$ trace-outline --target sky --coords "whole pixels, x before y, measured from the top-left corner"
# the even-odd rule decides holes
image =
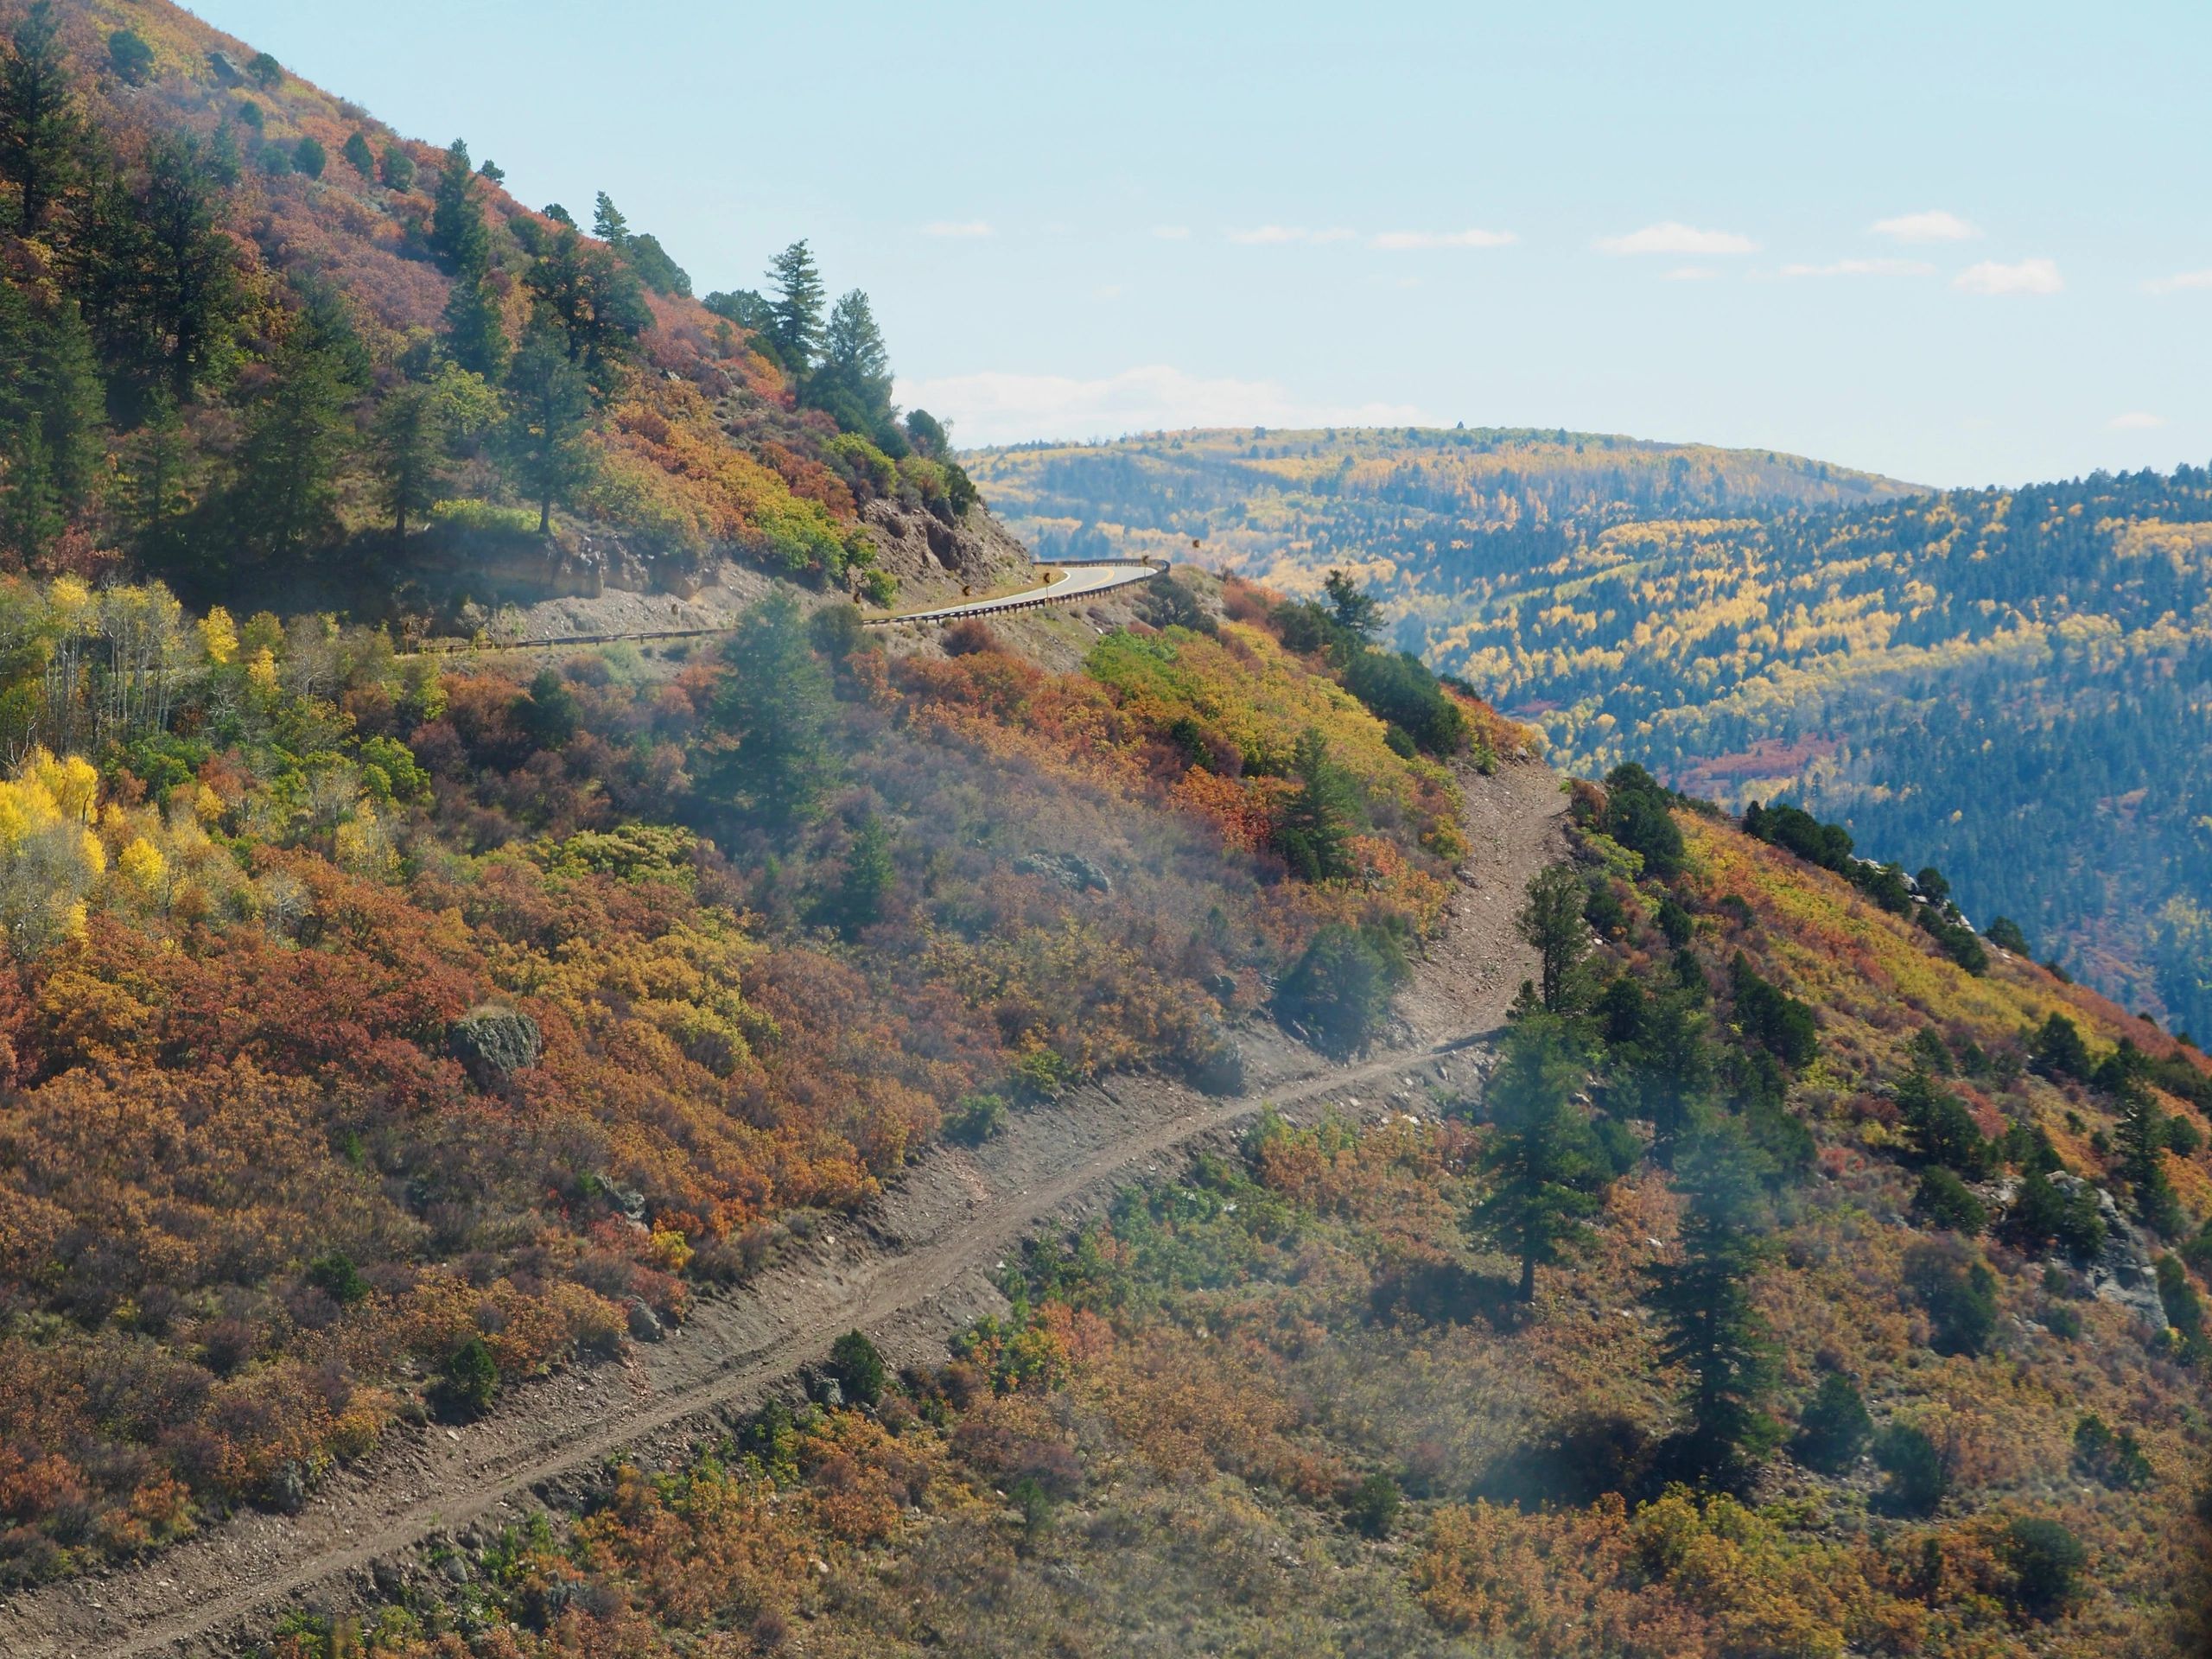
[[[200,0],[194,10],[412,136],[496,159],[523,200],[588,211],[601,189],[709,289],[758,286],[776,249],[807,238],[833,292],[864,288],[889,340],[902,401],[947,418],[963,445],[1104,436],[1165,426],[1403,423],[1557,427],[1786,450],[1936,486],[2000,484],[2212,459],[2212,196],[2202,181],[2212,144],[2212,5],[2173,3],[1546,4],[898,4],[380,0],[376,6]]]

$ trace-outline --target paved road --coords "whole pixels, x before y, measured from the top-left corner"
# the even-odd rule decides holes
[[[1040,588],[994,599],[973,601],[915,613],[868,620],[868,626],[886,626],[906,622],[942,622],[963,617],[1018,610],[1072,599],[1142,581],[1159,575],[1164,567],[1134,562],[1063,565],[1058,576]]]

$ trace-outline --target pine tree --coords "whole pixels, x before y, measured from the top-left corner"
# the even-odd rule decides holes
[[[1308,881],[1341,879],[1355,873],[1349,843],[1358,808],[1351,776],[1330,759],[1325,741],[1318,728],[1309,728],[1300,734],[1294,748],[1291,772],[1300,786],[1286,803],[1274,832],[1275,845],[1294,874]]]
[[[480,262],[471,262],[456,275],[443,314],[447,348],[455,364],[495,383],[504,374],[511,352],[499,301],[493,290],[487,269]]]
[[[373,452],[383,504],[392,518],[395,540],[404,541],[410,518],[426,517],[439,499],[446,437],[435,395],[429,387],[410,385],[386,396],[378,411],[373,429]]]
[[[840,298],[832,311],[823,339],[822,363],[808,383],[808,401],[831,412],[847,429],[872,435],[891,424],[893,378],[887,349],[866,292],[855,289]]]
[[[772,261],[766,276],[774,296],[771,302],[770,339],[792,373],[803,377],[812,368],[823,340],[823,308],[825,291],[808,244],[803,239],[790,245]]]
[[[449,270],[460,271],[471,264],[488,264],[488,233],[480,205],[472,189],[474,175],[466,142],[458,138],[448,147],[435,193],[429,238],[430,245]]]
[[[160,387],[149,397],[142,423],[125,448],[124,473],[127,514],[141,556],[159,568],[179,563],[178,524],[190,506],[192,451],[178,406],[166,387]]]
[[[338,472],[355,433],[348,408],[365,388],[369,375],[366,352],[334,291],[315,288],[304,296],[270,365],[270,381],[249,416],[232,503],[233,521],[240,549],[252,560],[265,562],[297,557],[333,528]]]
[[[373,178],[376,171],[376,160],[365,133],[358,130],[349,135],[340,152],[349,165],[365,179]]]
[[[569,362],[582,367],[595,390],[611,391],[613,372],[652,320],[633,272],[607,249],[587,246],[571,226],[558,234],[523,278],[540,317],[560,328]]]
[[[1555,863],[1537,873],[1527,884],[1525,902],[1515,918],[1516,930],[1539,953],[1539,989],[1546,1009],[1556,1014],[1564,1010],[1568,1001],[1571,974],[1588,950],[1588,929],[1583,914],[1586,895],[1583,883],[1571,866]]]
[[[589,391],[581,373],[568,359],[559,335],[548,327],[538,327],[527,334],[506,378],[511,404],[504,442],[508,463],[523,493],[541,506],[539,534],[550,534],[553,506],[563,504],[588,472],[588,451],[585,442],[592,417]]]
[[[50,0],[35,0],[13,30],[7,55],[0,62],[0,177],[16,186],[16,230],[25,237],[37,235],[51,207],[79,176],[86,160],[87,134]]]
[[[2120,1156],[2119,1172],[2126,1184],[2141,1220],[2156,1233],[2171,1237],[2181,1230],[2186,1221],[2164,1168],[2165,1122],[2148,1086],[2137,1077],[2127,1077],[2121,1087],[2118,1147]]]
[[[606,192],[601,191],[596,195],[594,221],[594,234],[618,251],[623,249],[630,239],[626,219],[620,212]]]
[[[834,766],[830,739],[836,716],[831,676],[808,644],[806,627],[794,601],[779,594],[750,608],[722,654],[723,674],[710,702],[709,721],[715,733],[703,782],[711,799],[747,810],[771,830],[783,830],[816,815],[831,782]]]
[[[1484,1096],[1494,1128],[1479,1161],[1485,1192],[1466,1217],[1466,1229],[1477,1240],[1519,1259],[1518,1298],[1524,1302],[1533,1300],[1536,1267],[1551,1264],[1592,1236],[1586,1219],[1599,1210],[1607,1175],[1588,1123],[1571,1103],[1587,1071],[1565,1021],[1545,1013],[1516,1022],[1508,1040],[1505,1059]]]
[[[0,496],[0,543],[25,564],[35,562],[58,540],[67,524],[41,422],[34,416],[13,435],[3,455],[5,494]]]
[[[378,163],[378,177],[387,188],[397,191],[405,191],[412,188],[416,175],[416,165],[411,155],[397,140],[385,144]]]
[[[1722,1120],[1687,1141],[1676,1156],[1673,1185],[1686,1201],[1678,1258],[1648,1266],[1644,1304],[1655,1312],[1663,1333],[1660,1359],[1688,1373],[1681,1400],[1690,1423],[1675,1447],[1684,1470],[1702,1478],[1732,1480],[1740,1473],[1744,1457],[1770,1446],[1776,1429],[1760,1406],[1775,1377],[1774,1345],[1750,1294],[1751,1281],[1767,1255],[1768,1204],[1762,1184],[1763,1161],[1733,1121]]]
[[[68,297],[39,308],[21,289],[0,281],[0,360],[9,370],[0,379],[0,444],[9,433],[37,425],[50,484],[65,517],[79,512],[93,499],[105,449],[105,396],[92,341],[75,301]]]

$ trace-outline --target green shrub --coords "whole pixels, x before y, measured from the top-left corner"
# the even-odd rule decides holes
[[[474,1336],[460,1345],[448,1359],[438,1389],[441,1398],[448,1408],[474,1416],[489,1408],[500,1382],[497,1362],[488,1344],[481,1336]]]
[[[2078,1539],[2063,1523],[2045,1516],[2022,1516],[2009,1522],[2000,1550],[2012,1575],[2005,1593],[2006,1604],[2020,1615],[2037,1621],[2047,1620],[2063,1612],[2074,1596],[2077,1575],[2087,1562],[2086,1552]]]
[[[1279,988],[1274,1002],[1277,1019],[1286,1026],[1302,1030],[1323,1052],[1340,1058],[1365,1051],[1386,1016],[1395,979],[1391,961],[1370,938],[1347,925],[1333,923],[1324,926]]]
[[[1938,1166],[1923,1171],[1914,1199],[1914,1213],[1927,1224],[1968,1235],[1978,1234],[1987,1223],[1987,1210],[1980,1198],[1950,1170]]]
[[[977,1146],[1003,1129],[1008,1106],[1002,1096],[988,1093],[976,1093],[964,1096],[953,1113],[946,1119],[945,1132],[947,1138],[963,1145]]]
[[[333,1251],[315,1260],[307,1269],[307,1280],[341,1305],[350,1305],[366,1298],[371,1288],[349,1257],[341,1252]]]
[[[1818,1389],[1801,1416],[1798,1431],[1789,1449],[1800,1463],[1826,1473],[1839,1474],[1851,1467],[1872,1436],[1872,1422],[1857,1384],[1840,1371],[1825,1375]]]
[[[863,1333],[855,1329],[836,1339],[830,1352],[830,1368],[848,1402],[873,1406],[880,1400],[889,1374],[887,1365],[874,1344]]]
[[[1400,1507],[1401,1496],[1397,1482],[1386,1473],[1377,1471],[1368,1475],[1357,1484],[1346,1504],[1347,1520],[1355,1529],[1368,1537],[1380,1539],[1389,1536]]]
[[[1904,1282],[1927,1313],[1933,1326],[1931,1343],[1942,1354],[1972,1355],[1986,1350],[1997,1326],[1996,1278],[1990,1268],[1956,1241],[1945,1239],[1916,1246],[1906,1255]]]
[[[2089,1412],[2078,1420],[2072,1436],[2073,1462],[2076,1471],[2113,1490],[2135,1490],[2149,1484],[2152,1472],[2150,1462],[2133,1429],[2125,1428],[2115,1433],[2099,1414]]]
[[[1939,1450],[1924,1431],[1911,1424],[1893,1424],[1875,1444],[1874,1457],[1889,1478],[1883,1493],[1885,1503],[1900,1513],[1922,1516],[1933,1513],[1948,1491],[1949,1475]]]

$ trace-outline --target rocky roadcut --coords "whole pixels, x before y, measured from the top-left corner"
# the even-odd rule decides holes
[[[1373,1117],[1475,1083],[1482,1050],[1466,1045],[1494,1031],[1529,965],[1528,948],[1511,930],[1511,898],[1556,851],[1558,779],[1532,760],[1464,779],[1472,855],[1461,869],[1470,914],[1416,971],[1410,1019],[1390,1052],[1363,1064],[1319,1069],[1298,1046],[1257,1035],[1245,1097],[1219,1102],[1158,1077],[1126,1077],[1082,1090],[1054,1107],[1014,1116],[1003,1135],[976,1150],[939,1149],[919,1160],[869,1213],[825,1228],[741,1293],[702,1300],[683,1330],[617,1364],[569,1370],[519,1389],[486,1422],[400,1437],[290,1516],[245,1514],[150,1561],[92,1580],[16,1594],[0,1605],[0,1650],[28,1659],[207,1651],[269,1629],[276,1608],[290,1602],[341,1611],[362,1593],[370,1568],[401,1560],[435,1533],[506,1523],[528,1508],[532,1490],[589,1471],[620,1452],[661,1462],[680,1458],[854,1326],[873,1332],[889,1353],[927,1361],[979,1316],[1005,1309],[995,1265],[1034,1230],[1091,1209],[1117,1182],[1154,1179],[1262,1108],[1330,1105]]]

